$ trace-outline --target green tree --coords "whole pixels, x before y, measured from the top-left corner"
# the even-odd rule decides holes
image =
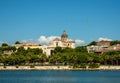
[[[8,57],[5,56],[1,56],[1,63],[3,63],[5,67],[7,64],[8,63],[6,58]]]
[[[29,62],[35,64],[36,62],[40,62],[39,56],[33,55],[31,56],[30,57]]]
[[[72,57],[72,62],[73,64],[77,64],[78,62],[78,58],[79,57],[76,56]]]
[[[114,55],[110,55],[112,56],[109,56],[109,59],[111,63],[109,64],[114,65],[115,56]]]
[[[60,52],[61,53],[62,52],[62,48],[60,47],[56,47],[54,50],[54,52],[55,54]]]
[[[46,59],[48,59],[46,55],[40,55],[40,61],[42,64],[48,60]]]
[[[34,48],[33,51],[35,55],[43,54],[42,53],[42,49],[36,48]]]
[[[78,56],[80,64],[81,63],[87,63],[87,55],[85,53],[80,53]]]
[[[96,63],[102,63],[103,61],[102,57],[100,57],[102,56],[98,54],[94,54],[93,57],[93,62]]]
[[[104,53],[104,54],[101,55],[102,59],[103,59],[103,63],[104,65],[108,65],[109,55],[108,55]]]
[[[17,49],[17,53],[15,54],[20,55],[24,55],[24,57],[27,53],[27,51],[23,48],[25,47],[20,47]]]
[[[23,64],[24,65],[26,61],[26,57],[22,55],[16,57],[20,58],[19,59],[19,63],[18,64],[22,65]]]
[[[120,54],[118,55],[114,55],[116,65],[119,65],[120,61]]]
[[[22,44],[18,41],[16,41],[15,44]]]
[[[74,49],[67,47],[63,49],[62,52],[65,53],[69,53],[74,52]]]
[[[2,47],[8,46],[8,44],[6,43],[2,43]]]
[[[54,64],[56,63],[56,61],[54,57],[54,55],[51,55],[49,58],[49,63]]]
[[[110,45],[115,45],[120,44],[120,41],[118,40],[114,40],[116,41],[112,41],[111,40]]]
[[[88,43],[88,46],[95,45],[98,43],[96,41],[92,41],[92,43],[91,41],[89,45]]]
[[[75,52],[87,52],[87,50],[86,46],[79,46],[75,48]]]
[[[36,48],[29,48],[26,50],[28,55],[28,53],[31,53],[33,55],[38,55],[42,54],[42,49]]]
[[[90,55],[88,55],[87,58],[87,62],[91,64],[93,61],[94,57]]]

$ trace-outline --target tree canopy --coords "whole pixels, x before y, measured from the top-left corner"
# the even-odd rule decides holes
[[[18,41],[16,41],[15,44],[22,44]]]
[[[116,41],[112,41],[111,40],[110,45],[115,45],[120,44],[120,41],[118,40],[114,40]]]
[[[95,45],[98,43],[95,41],[93,41],[89,43],[88,46]]]
[[[3,44],[0,46],[4,47],[9,45],[6,43],[1,43]]]
[[[43,64],[47,62],[48,63],[50,64],[48,65],[72,65],[76,67],[76,66],[79,67],[85,67],[85,65],[89,65],[90,63],[90,67],[93,66],[94,66],[99,63],[99,64],[106,65],[120,65],[120,51],[115,51],[107,52],[102,54],[88,53],[85,46],[81,46],[74,48],[76,49],[68,48],[68,47],[66,48],[56,47],[53,52],[54,52],[53,54],[48,57],[46,55],[42,54],[42,49],[36,48],[30,48],[26,49],[23,47],[19,47],[17,50],[16,48],[11,46],[6,46],[8,47],[0,47],[0,51],[10,50],[14,50],[12,54],[9,56],[8,56],[1,54],[0,57],[0,63],[3,63],[5,65],[21,65],[30,64],[34,64],[38,63],[43,65]],[[93,64],[94,62],[95,64]]]

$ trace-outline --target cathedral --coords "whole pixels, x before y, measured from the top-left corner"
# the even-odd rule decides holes
[[[71,48],[75,48],[75,41],[70,40],[69,41],[68,36],[66,32],[67,31],[64,31],[61,36],[61,38],[55,38],[53,41],[49,42],[48,46],[41,46],[43,47],[42,50],[43,48],[43,53],[49,56],[50,54],[51,56],[51,52],[57,47],[66,48],[67,47]]]
[[[48,46],[58,47],[58,46],[63,48],[67,47],[71,48],[75,48],[75,41],[70,40],[69,41],[68,36],[65,30],[61,36],[61,38],[56,38],[51,42],[50,42]]]
[[[51,55],[53,50],[57,47],[66,48],[67,47],[71,48],[75,48],[75,41],[73,41],[69,39],[68,40],[68,36],[66,32],[67,31],[64,31],[61,36],[61,38],[56,38],[52,40],[54,41],[50,41],[48,45],[44,45],[40,46],[39,44],[25,44],[27,43],[23,44],[25,43],[21,44],[15,44],[15,47],[18,48],[22,46],[23,47],[26,49],[31,48],[38,48],[43,50],[43,54],[47,55],[47,56]]]

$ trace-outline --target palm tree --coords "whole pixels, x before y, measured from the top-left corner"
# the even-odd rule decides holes
[[[114,55],[110,55],[112,56],[109,56],[109,59],[111,63],[109,64],[114,65],[114,61],[115,59]]]
[[[39,59],[40,57],[40,61],[42,64],[47,61],[47,56],[45,55],[40,55]]]
[[[119,63],[120,55],[114,55],[115,60],[115,64],[118,65]]]
[[[89,56],[87,58],[87,62],[90,63],[94,62],[93,61],[93,57]]]
[[[102,54],[101,56],[103,59],[104,65],[105,65],[109,64],[107,63],[109,59],[109,55],[105,54]]]

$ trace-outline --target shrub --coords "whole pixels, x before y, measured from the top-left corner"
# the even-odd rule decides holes
[[[99,68],[99,64],[95,63],[93,63],[89,65],[89,68]]]
[[[34,68],[36,66],[34,65],[30,65],[30,68]]]
[[[18,64],[17,66],[16,64],[16,68],[19,68]]]
[[[74,64],[73,67],[74,68],[78,68],[81,67],[77,64]]]
[[[81,63],[80,66],[80,68],[86,68],[87,64],[85,63]]]

